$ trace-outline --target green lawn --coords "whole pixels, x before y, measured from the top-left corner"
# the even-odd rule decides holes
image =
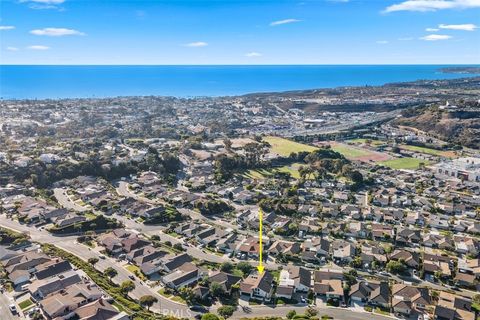
[[[372,154],[372,153],[367,150],[360,149],[358,148],[354,148],[350,146],[341,144],[336,144],[332,146],[332,149],[337,152],[348,158],[355,158],[359,157],[368,156]]]
[[[167,298],[171,297],[173,295],[169,293],[166,293],[164,288],[163,288],[159,290],[158,289],[158,293],[163,296]]]
[[[96,215],[92,213],[86,213],[85,216],[87,220],[92,220],[96,218]]]
[[[24,310],[33,305],[33,302],[29,299],[26,300],[21,302],[17,305],[19,306],[21,310]]]
[[[299,163],[295,163],[289,166],[283,166],[276,169],[276,170],[280,172],[289,173],[293,179],[300,179],[299,167],[303,165]]]
[[[244,173],[244,176],[248,178],[259,179],[263,179],[266,177],[271,175],[271,172],[268,171],[264,169],[259,169],[255,170],[251,169]]]
[[[379,165],[383,165],[389,167],[393,169],[415,169],[419,168],[420,163],[425,163],[423,164],[428,165],[429,161],[415,158],[397,158],[399,159],[395,159],[379,162],[378,163]]]
[[[173,296],[175,297],[171,298],[171,300],[181,303],[186,304],[186,302],[182,297],[178,296]]]
[[[381,309],[377,307],[377,308],[374,309],[374,312],[379,314],[389,316],[390,314],[390,313]]]
[[[442,157],[447,157],[451,158],[455,157],[455,156],[454,152],[450,151],[445,151],[428,148],[424,147],[409,145],[401,145],[400,148],[403,149],[416,152],[432,155]]]
[[[311,152],[317,150],[318,148],[304,144],[299,143],[283,138],[279,137],[269,136],[262,139],[267,142],[271,145],[271,151],[287,158],[292,152],[298,153],[304,151]]]
[[[298,163],[293,163],[293,164],[280,167],[270,170],[270,171],[265,169],[255,170],[250,170],[246,171],[243,175],[245,177],[256,179],[263,179],[273,175],[275,171],[279,172],[283,172],[290,173],[291,177],[295,179],[299,179],[300,177],[299,168],[302,166],[306,166],[306,164]],[[310,177],[308,178],[314,178],[312,177],[314,176]]]
[[[125,269],[126,269],[133,274],[137,276],[140,280],[145,281],[146,279],[146,278],[143,274],[138,266],[132,265],[126,264],[128,265],[124,265]]]

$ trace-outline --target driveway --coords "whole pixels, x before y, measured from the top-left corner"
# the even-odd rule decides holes
[[[57,200],[57,201],[62,207],[73,210],[79,212],[83,212],[88,210],[88,209],[84,207],[77,204],[71,200],[65,189],[61,188],[56,188],[52,191],[54,191],[54,195]]]

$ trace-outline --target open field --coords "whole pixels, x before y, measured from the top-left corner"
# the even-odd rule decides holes
[[[331,148],[335,151],[340,153],[348,159],[353,160],[367,162],[375,162],[386,161],[392,159],[392,157],[384,153],[369,150],[364,148],[358,147],[336,142],[331,142]]]
[[[299,170],[301,166],[306,166],[306,164],[300,163],[293,163],[293,164],[271,169],[271,170],[262,169],[256,170],[249,170],[244,173],[244,176],[249,178],[258,179],[263,179],[269,176],[271,176],[276,172],[283,172],[290,173],[291,177],[295,179],[300,179],[300,175]],[[312,177],[308,177],[306,178],[310,178]]]
[[[280,137],[269,136],[262,139],[267,142],[271,145],[271,152],[276,153],[282,156],[287,157],[293,152],[297,153],[304,151],[311,152],[317,150],[318,148],[311,146],[299,143]]]
[[[424,147],[408,145],[401,145],[400,148],[406,150],[432,155],[441,157],[445,157],[452,158],[456,157],[455,153],[452,151],[445,151],[428,148]]]
[[[397,158],[399,159],[395,159],[384,161],[379,162],[378,164],[383,165],[389,167],[393,169],[416,169],[419,167],[420,163],[425,163],[423,164],[427,165],[430,163],[426,160],[414,158]]]
[[[302,165],[305,166],[305,164],[297,163],[295,163],[289,166],[283,166],[276,169],[277,171],[282,172],[290,173],[291,177],[296,179],[300,179],[300,175],[299,170]]]

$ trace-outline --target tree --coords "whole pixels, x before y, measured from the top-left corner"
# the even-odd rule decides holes
[[[111,267],[107,267],[104,271],[104,274],[110,278],[111,278],[115,277],[118,273],[115,269]]]
[[[139,301],[141,305],[147,307],[147,310],[149,310],[152,305],[157,302],[158,302],[158,299],[156,297],[149,295],[145,295],[140,298]]]
[[[218,308],[217,313],[218,311],[218,314],[226,319],[232,316],[236,308],[233,306],[229,305],[225,305],[223,306]]]
[[[237,264],[237,269],[239,269],[244,275],[248,275],[251,271],[253,267],[247,262],[241,262]]]
[[[192,302],[195,298],[195,294],[192,288],[190,287],[182,287],[179,292],[181,297],[188,303]]]
[[[315,309],[311,307],[310,307],[305,311],[305,315],[310,316],[308,317],[313,317],[317,315],[318,313],[319,312]]]
[[[475,311],[480,312],[480,294],[475,294],[477,295],[473,296],[472,301],[472,309],[477,310]]]
[[[184,251],[184,249],[181,243],[175,243],[173,246],[174,249],[180,251]]]
[[[387,271],[396,274],[403,273],[406,271],[406,267],[403,261],[401,260],[397,261],[393,261],[393,260],[388,262],[386,267]]]
[[[99,261],[99,259],[95,257],[92,257],[88,259],[87,262],[93,266]]]
[[[135,285],[132,281],[128,280],[121,283],[120,290],[125,294],[127,294],[135,289]]]
[[[212,282],[210,285],[210,292],[213,297],[220,297],[224,295],[225,293],[225,291],[223,287],[220,283],[216,282]]]
[[[233,271],[234,267],[232,263],[228,262],[224,262],[224,264],[223,262],[220,268],[220,270],[227,273],[231,273]]]
[[[296,312],[295,310],[291,310],[287,313],[286,317],[289,319],[291,319],[295,317],[297,313]]]
[[[212,313],[206,313],[202,316],[201,320],[220,320],[220,318],[216,315]]]

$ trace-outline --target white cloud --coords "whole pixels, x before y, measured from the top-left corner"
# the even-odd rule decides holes
[[[0,26],[0,30],[11,30],[16,28],[13,26]]]
[[[300,22],[302,21],[300,20],[290,18],[292,19],[286,19],[282,20],[274,21],[270,23],[270,26],[276,26],[280,25],[293,23]]]
[[[248,57],[258,57],[262,56],[262,54],[258,52],[248,52],[250,53],[246,53],[245,56]]]
[[[431,34],[420,38],[421,40],[430,41],[434,41],[447,40],[452,38],[452,36],[448,35]]]
[[[440,30],[437,28],[426,28],[425,31],[428,32],[436,32]]]
[[[28,3],[28,7],[32,9],[36,9],[40,10],[47,9],[57,9],[63,11],[63,8],[59,7],[58,5],[62,4],[66,1],[64,0],[21,0],[18,2],[24,3]]]
[[[184,46],[191,47],[203,47],[208,46],[208,43],[200,41],[196,42],[192,42],[184,45]]]
[[[418,12],[434,11],[446,9],[461,9],[476,8],[480,7],[480,0],[408,0],[387,7],[383,12],[410,11],[420,11]]]
[[[7,50],[10,51],[16,51],[20,50],[16,47],[12,47],[11,46],[7,47]]]
[[[50,47],[42,45],[30,45],[32,46],[28,46],[27,48],[33,50],[46,50],[50,49]]]
[[[469,31],[473,31],[479,27],[473,24],[466,24],[452,25],[440,24],[438,27],[441,29],[458,30]]]
[[[45,36],[56,36],[77,35],[85,35],[85,33],[76,30],[64,28],[46,28],[42,29],[38,29],[32,30],[29,32],[34,35]]]
[[[387,44],[390,42],[386,40],[379,40],[375,42],[378,44]]]

